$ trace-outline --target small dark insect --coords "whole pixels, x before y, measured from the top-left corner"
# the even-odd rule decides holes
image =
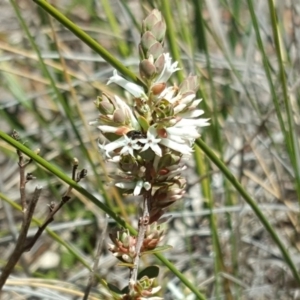
[[[126,135],[133,140],[144,138],[146,138],[146,137],[142,132],[135,130],[131,130],[133,131],[129,131]]]

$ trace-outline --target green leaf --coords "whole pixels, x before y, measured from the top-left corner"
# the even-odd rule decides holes
[[[148,122],[143,116],[139,116],[138,119],[138,121],[144,132],[147,132],[149,127],[149,123]]]

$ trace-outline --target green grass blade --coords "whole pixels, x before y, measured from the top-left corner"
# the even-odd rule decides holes
[[[290,98],[288,94],[288,89],[286,75],[286,71],[284,65],[285,64],[284,59],[283,43],[280,34],[278,19],[274,2],[273,0],[268,0],[270,14],[274,41],[278,64],[279,70],[279,77],[283,94],[284,105],[287,118],[287,124],[286,139],[289,152],[290,160],[295,172],[296,186],[298,197],[299,205],[300,203],[300,176],[299,143],[298,145],[299,139],[295,130],[295,125],[291,106],[291,102]]]

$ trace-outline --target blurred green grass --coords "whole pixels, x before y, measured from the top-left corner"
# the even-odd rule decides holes
[[[2,20],[0,49],[1,53],[0,66],[1,76],[0,129],[8,133],[16,128],[30,149],[40,148],[42,157],[66,173],[70,173],[72,157],[78,157],[81,166],[89,170],[88,178],[81,185],[126,220],[131,220],[139,210],[135,202],[120,197],[115,189],[105,184],[109,181],[107,174],[113,171],[103,164],[95,143],[98,135],[96,129],[86,125],[98,116],[93,103],[100,91],[115,93],[114,87],[106,87],[105,83],[112,73],[113,67],[138,82],[134,75],[138,68],[137,46],[139,41],[139,28],[142,18],[154,7],[161,9],[168,27],[166,48],[171,52],[171,56],[180,62],[182,70],[172,77],[177,84],[189,73],[199,74],[201,87],[198,96],[203,98],[201,107],[211,119],[211,126],[203,131],[202,139],[219,161],[223,161],[254,200],[262,216],[271,223],[271,228],[288,251],[291,263],[297,273],[300,245],[297,238],[299,234],[300,165],[299,160],[299,91],[298,74],[299,56],[297,18],[297,7],[292,4],[274,6],[273,1],[258,3],[249,0],[245,2],[234,1],[160,1],[98,1],[64,1],[55,6],[61,13],[85,31],[104,48],[97,48],[90,39],[90,48],[78,38],[33,2],[21,1],[7,3],[5,9],[11,28]],[[188,177],[195,179],[189,185],[186,199],[180,208],[174,208],[172,213],[181,212],[170,224],[170,236],[166,239],[172,241],[172,232],[177,232],[179,241],[186,241],[165,255],[174,262],[180,271],[209,298],[250,299],[259,291],[261,299],[293,299],[299,287],[298,277],[286,268],[284,255],[243,200],[244,195],[235,189],[223,169],[215,166],[211,156],[204,154],[201,146],[195,151],[194,162],[189,161]],[[72,204],[55,218],[57,223],[81,218],[93,220],[94,230],[78,229],[63,230],[67,240],[91,266],[93,246],[99,238],[105,216],[101,210],[77,192]],[[1,193],[15,201],[19,200],[15,150],[1,139]],[[66,186],[39,166],[32,166],[32,170],[47,191],[38,209],[42,217],[47,202],[58,201]],[[162,267],[161,273],[165,276],[163,292],[167,299],[192,299],[192,293],[181,284],[176,290],[177,278]],[[108,267],[104,262],[111,259],[104,249],[102,278],[124,284],[124,280],[111,276],[120,269],[113,264]],[[68,281],[74,275],[70,267],[62,266],[63,272],[56,266],[57,279]],[[2,214],[1,229],[8,230],[6,212]],[[87,273],[75,280],[84,286],[88,277]],[[14,207],[11,212],[17,225],[20,220]],[[77,271],[82,268],[76,260],[70,260]],[[217,209],[223,209],[223,214],[213,213]],[[201,233],[202,228],[208,230],[207,236]],[[211,214],[200,215],[207,208]],[[112,66],[95,53],[100,53]],[[233,213],[230,208],[240,208]],[[59,245],[58,253],[64,253]],[[92,212],[85,215],[84,210]],[[45,1],[34,1],[39,4]]]

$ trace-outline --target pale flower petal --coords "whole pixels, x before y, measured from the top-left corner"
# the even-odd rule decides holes
[[[127,141],[125,138],[125,136],[124,136],[120,138],[115,141],[112,142],[104,146],[105,152],[106,150],[106,154],[109,158],[110,157],[109,153],[113,151],[126,145]]]
[[[178,136],[185,138],[185,137],[192,138],[198,138],[200,135],[196,129],[197,128],[193,126],[185,127],[179,127],[176,126],[172,127],[166,128],[166,132],[168,133],[168,138],[169,136],[169,135],[173,135]]]
[[[125,142],[124,147],[122,149],[120,153],[121,155],[124,154],[128,153],[132,156],[134,157],[134,152],[132,151],[140,149],[141,147],[142,146],[138,145],[138,140],[133,140],[129,138],[125,135],[124,134]]]
[[[186,104],[180,104],[175,107],[174,108],[174,114],[178,114],[179,113],[186,108]]]
[[[190,109],[194,109],[201,103],[203,99],[196,99],[198,100],[194,100],[193,102],[189,107]]]
[[[113,71],[113,76],[111,77],[107,83],[107,85],[112,84],[110,83],[115,83],[122,87],[130,93],[135,97],[137,97],[137,98],[142,96],[145,95],[144,89],[140,86],[131,82],[128,81],[124,78],[119,75],[118,74],[116,70]]]
[[[197,118],[205,113],[204,112],[204,111],[200,109],[196,109],[198,110],[189,111],[189,118]]]
[[[148,191],[150,190],[152,186],[151,183],[150,183],[147,181],[143,183],[143,186],[147,192]]]
[[[171,86],[169,87],[164,89],[160,95],[157,97],[160,99],[165,99],[172,103],[176,101],[177,97],[173,97],[176,93],[177,92],[177,88],[175,86]]]
[[[189,94],[183,98],[182,98],[180,102],[184,104],[186,104],[190,103],[194,99],[196,95],[194,93],[190,93],[192,94]]]
[[[201,127],[207,126],[211,125],[207,122],[211,119],[205,119],[199,118],[201,119],[182,119],[178,122],[176,123],[176,127],[181,127],[192,126]]]
[[[172,74],[178,70],[180,70],[181,69],[177,67],[178,63],[179,62],[170,63],[172,62],[172,58],[171,58],[169,53],[164,53],[165,60],[165,64],[163,70],[160,75],[156,80],[157,83],[162,82],[167,82],[169,78],[170,78]]]
[[[194,151],[188,145],[184,144],[180,144],[175,142],[171,140],[166,138],[162,138],[160,142],[159,143],[167,147],[183,154],[187,154],[188,155],[192,153]]]
[[[162,151],[158,144],[155,144],[151,146],[151,148],[156,155],[161,157],[162,155]]]
[[[161,139],[157,138],[157,132],[155,127],[153,126],[152,126],[148,129],[147,134],[147,138],[139,139],[139,142],[144,144],[143,148],[142,148],[141,152],[145,151],[150,147],[156,155],[161,156],[162,156],[162,152],[161,149],[158,144],[159,143]]]
[[[119,128],[120,127],[116,127],[107,125],[101,125],[96,128],[100,129],[101,132],[106,133],[106,132],[115,133]]]
[[[187,142],[179,136],[170,134],[169,133],[167,138],[177,143],[181,144],[185,144]]]
[[[140,193],[143,187],[143,182],[142,180],[138,180],[136,183],[133,193],[134,196],[138,196]]]

